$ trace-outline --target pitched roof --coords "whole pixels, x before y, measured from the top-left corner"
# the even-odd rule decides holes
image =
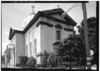
[[[15,33],[23,33],[23,31],[19,30],[13,29],[10,27],[9,39],[10,40],[11,40]]]
[[[59,22],[60,22],[67,25],[71,25],[75,26],[76,24],[76,22],[72,19],[70,19],[72,18],[67,15],[66,14],[64,18],[67,20],[65,22],[64,20],[51,16],[53,14],[60,14],[60,15],[65,12],[60,8],[57,9],[47,10],[43,11],[39,11],[30,22],[25,28],[23,32],[25,33],[34,23],[40,16],[43,16],[56,21]],[[67,19],[68,16],[68,21]],[[67,16],[67,17],[66,18],[66,16]],[[70,22],[70,23],[69,24],[69,22]]]
[[[52,20],[63,23],[63,24],[75,26],[76,24],[76,22],[67,15],[65,15],[64,19],[66,19],[66,21],[63,20],[56,17],[50,16],[53,14],[60,14],[60,15],[65,12],[60,8],[56,9],[48,10],[42,11],[38,11],[38,12],[34,17],[24,29],[23,31],[18,30],[10,29],[9,39],[11,40],[14,34],[19,32],[20,33],[25,33],[37,20],[40,16],[43,16]],[[68,16],[68,20],[67,18]]]
[[[47,15],[58,14],[62,14],[64,11],[62,9],[58,8],[58,9],[47,10],[43,11],[38,11],[38,12],[34,17],[25,28],[24,31],[24,33],[32,26],[37,19],[41,16],[49,17],[49,18],[51,17]]]

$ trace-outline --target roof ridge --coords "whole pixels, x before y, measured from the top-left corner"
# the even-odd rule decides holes
[[[50,11],[61,10],[63,11],[62,8],[53,8],[55,9],[43,10],[40,12]]]
[[[60,13],[58,12],[63,13],[65,11],[61,8],[54,8],[56,9],[52,9],[39,11],[38,12],[44,13],[48,13],[52,14],[53,13],[54,15],[54,11],[56,14],[56,12]]]

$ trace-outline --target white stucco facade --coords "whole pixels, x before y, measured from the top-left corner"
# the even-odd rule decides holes
[[[11,60],[10,60],[10,65],[14,65],[15,64],[15,65],[19,63],[19,56],[21,56],[21,55],[25,55],[25,37],[24,37],[24,34],[21,33],[17,33],[13,37],[11,41],[11,44],[14,45],[13,50],[11,51]],[[15,56],[15,59],[14,59]],[[14,49],[15,48],[15,50]],[[14,51],[15,51],[15,52]]]
[[[10,61],[9,66],[14,66],[14,51],[15,50],[11,49],[11,57]]]
[[[24,34],[18,33],[16,33],[16,41],[15,54],[16,59],[15,60],[16,64],[19,63],[19,56],[22,56],[20,55],[24,56],[25,54],[25,39]]]
[[[34,18],[30,21],[29,24],[27,24],[23,31],[20,34],[18,30],[17,32],[15,31],[16,32],[14,35],[11,33],[10,34],[12,34],[12,35],[10,35],[11,38],[10,39],[11,39],[11,44],[14,44],[15,45],[15,64],[17,64],[19,62],[19,56],[24,55],[24,56],[31,57],[32,56],[35,57],[37,61],[37,64],[41,64],[41,57],[40,56],[37,56],[39,53],[44,52],[45,49],[48,53],[54,53],[54,49],[52,44],[55,42],[58,41],[58,39],[57,39],[57,31],[59,32],[59,37],[61,38],[59,39],[61,41],[64,40],[65,38],[68,38],[68,37],[70,34],[73,34],[73,31],[69,31],[64,29],[71,29],[72,30],[74,29],[74,26],[73,25],[69,25],[62,22],[61,21],[64,21],[65,22],[66,21],[66,23],[69,23],[69,22],[67,22],[59,13],[57,14],[57,13],[55,13],[55,11],[54,11],[54,14],[49,15],[51,16],[54,17],[54,19],[51,18],[49,18],[49,16],[48,17],[46,17],[42,15],[42,16],[38,16],[39,15],[39,13],[36,15],[36,17],[34,16]],[[57,20],[55,20],[55,18],[57,18]],[[59,22],[59,18],[61,21]],[[48,14],[49,12],[47,11]],[[36,18],[38,16],[38,18]],[[57,26],[59,27],[57,28]],[[34,19],[35,18],[35,20]],[[58,10],[59,11],[59,10]],[[58,20],[58,21],[57,20]],[[30,26],[31,25],[31,26]],[[60,27],[60,28],[59,28]],[[23,33],[22,33],[23,32]],[[13,35],[13,36],[12,36]]]
[[[42,17],[38,20],[37,21],[34,25],[30,26],[32,27],[25,33],[25,42],[26,54],[28,57],[33,56],[37,59],[37,63],[39,64],[41,59],[41,57],[37,57],[35,56],[41,52],[45,52],[43,51],[45,50],[50,53],[53,53],[54,51],[53,45],[52,44],[57,41],[56,38],[56,32],[57,30],[61,31],[61,40],[66,39],[64,38],[68,38],[69,35],[74,33],[71,31],[67,31],[63,29],[64,28],[74,29],[73,28],[73,26],[66,25],[52,20],[48,19],[44,17]],[[36,24],[40,21],[41,21],[41,20],[49,23],[55,25],[52,27],[48,27],[50,26],[40,24],[38,27],[35,25]],[[59,29],[54,26],[60,24],[62,26],[62,29]],[[30,44],[31,42],[31,46]]]
[[[37,28],[36,26],[38,22],[39,22],[41,18],[40,18],[34,23],[35,24],[31,26],[29,30],[25,33],[25,53],[26,51],[25,55],[29,57],[33,56],[34,57],[36,58],[36,54],[41,52],[41,41],[40,37],[41,35],[40,34],[41,30],[40,32],[41,28],[40,30],[41,26],[39,25]],[[39,63],[39,61],[36,62]]]
[[[53,46],[52,44],[57,41],[56,36],[57,38],[56,32],[58,29],[61,33],[61,41],[66,38],[68,38],[69,35],[74,33],[71,31],[65,31],[63,28],[66,28],[73,29],[73,26],[66,25],[58,22],[54,21],[51,20],[46,18],[42,18],[42,20],[49,23],[54,25],[53,27],[49,27],[45,25],[41,25],[41,37],[42,43],[41,41],[42,47],[41,46],[42,50],[42,53],[45,49],[47,52],[53,52],[54,51]],[[55,27],[55,25],[57,25],[60,24],[62,26],[62,29],[59,29]]]

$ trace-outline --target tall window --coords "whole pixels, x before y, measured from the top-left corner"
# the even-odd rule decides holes
[[[28,45],[26,45],[25,52],[26,55],[28,55]]]
[[[30,57],[32,54],[32,50],[31,41],[30,44]]]
[[[37,42],[35,38],[34,42],[35,46],[35,54],[37,51],[36,50],[37,46]]]
[[[57,30],[56,33],[56,40],[61,40],[61,31]]]

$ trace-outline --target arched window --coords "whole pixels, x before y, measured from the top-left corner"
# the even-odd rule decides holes
[[[30,57],[32,54],[32,50],[31,41],[30,44]]]
[[[25,55],[28,55],[28,45],[26,43],[25,50]]]
[[[37,51],[37,49],[36,51],[37,45],[37,40],[35,38],[34,42],[35,46],[35,55]]]

